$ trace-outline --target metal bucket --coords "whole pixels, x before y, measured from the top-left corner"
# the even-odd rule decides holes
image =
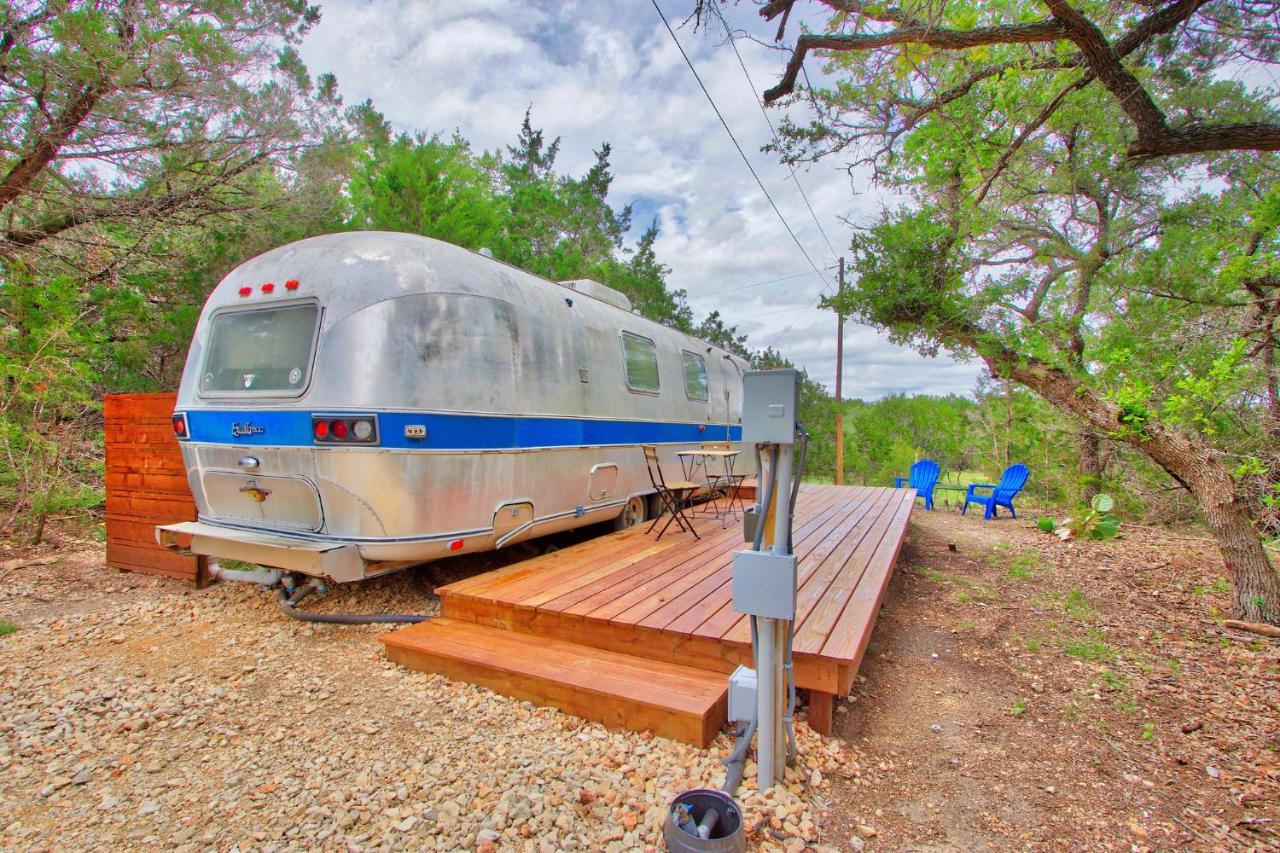
[[[741,809],[731,797],[719,791],[707,789],[695,789],[679,794],[669,808],[664,834],[667,850],[673,853],[738,853],[746,850],[746,835],[744,831]],[[692,828],[703,821],[709,811],[713,809],[720,815],[707,839],[703,839],[681,827],[677,818],[677,811],[687,806],[692,822]]]

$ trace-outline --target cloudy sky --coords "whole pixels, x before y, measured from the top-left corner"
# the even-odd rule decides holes
[[[512,143],[526,108],[532,107],[534,124],[562,140],[559,168],[579,175],[603,140],[613,145],[613,205],[634,204],[635,235],[657,216],[661,230],[657,254],[672,270],[670,285],[686,290],[697,318],[717,309],[757,347],[775,346],[829,388],[834,388],[836,317],[815,307],[820,293],[835,289],[835,259],[848,248],[850,230],[843,220],[864,223],[886,202],[861,176],[850,179],[841,162],[832,159],[797,173],[813,209],[811,214],[787,168],[760,151],[772,134],[755,96],[774,82],[786,56],[767,46],[774,26],[759,19],[750,0],[728,8],[733,29],[759,37],[736,39],[746,74],[724,32],[681,26],[693,0],[657,0],[755,170],[803,247],[797,246],[742,161],[649,0],[530,0],[521,4],[502,0],[322,0],[323,21],[308,37],[301,50],[311,72],[334,71],[348,104],[371,98],[398,130],[459,131],[480,150]],[[895,346],[869,328],[846,323],[845,397],[873,398],[888,393],[969,393],[979,370],[977,364],[923,358]]]

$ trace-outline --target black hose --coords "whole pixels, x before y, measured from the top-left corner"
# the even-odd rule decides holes
[[[331,624],[419,623],[431,619],[429,615],[385,614],[364,615],[356,614],[319,614],[306,612],[296,609],[296,605],[315,591],[315,587],[308,584],[300,587],[291,597],[285,589],[278,590],[277,601],[280,608],[286,615],[302,621]]]
[[[740,785],[744,774],[746,759],[750,744],[757,727],[757,720],[753,717],[739,735],[733,753],[721,762],[726,766],[726,778],[721,790],[728,795],[732,796]]]

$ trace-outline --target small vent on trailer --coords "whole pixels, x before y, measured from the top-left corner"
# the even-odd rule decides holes
[[[627,311],[632,311],[632,305],[628,297],[616,290],[590,279],[578,279],[558,282],[560,285],[577,292],[586,295]]]

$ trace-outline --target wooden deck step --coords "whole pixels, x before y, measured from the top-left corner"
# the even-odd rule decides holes
[[[501,629],[442,617],[383,635],[386,657],[412,670],[439,673],[453,680],[470,682],[512,697],[554,707],[574,715],[619,729],[644,730],[706,748],[727,719],[727,679],[723,674],[584,646],[561,640],[517,634]]]

